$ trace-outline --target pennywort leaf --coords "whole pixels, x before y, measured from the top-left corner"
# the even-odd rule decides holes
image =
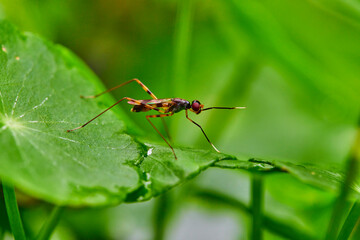
[[[228,156],[215,153],[211,150],[175,149],[179,160],[175,160],[169,148],[162,145],[143,143],[134,138],[129,132],[136,132],[135,126],[119,108],[114,108],[85,128],[69,133],[65,130],[79,126],[115,102],[110,96],[103,96],[98,99],[81,99],[79,95],[91,95],[104,90],[98,78],[75,56],[68,50],[61,46],[53,44],[30,33],[22,34],[8,22],[2,21],[0,27],[0,179],[7,180],[23,191],[33,196],[61,205],[112,205],[126,201],[130,202],[148,199],[194,176],[214,162]]]

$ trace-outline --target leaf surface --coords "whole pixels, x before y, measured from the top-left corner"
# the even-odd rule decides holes
[[[330,191],[336,192],[340,186],[343,182],[345,175],[343,169],[336,165],[327,167],[318,165],[311,163],[302,163],[296,164],[289,162],[276,160],[274,161],[267,161],[256,159],[249,159],[248,161],[233,159],[225,159],[214,163],[214,166],[217,167],[227,169],[243,169],[248,171],[252,171],[265,173],[278,172],[282,172],[287,173],[310,185],[324,189]],[[352,185],[353,192],[358,195],[360,192],[360,186],[359,179]]]
[[[103,96],[98,99],[80,99],[80,95],[92,95],[104,90],[101,83],[93,73],[75,56],[65,48],[48,42],[32,34],[22,34],[10,24],[3,21],[0,26],[0,178],[13,182],[21,190],[33,196],[61,205],[112,205],[127,201],[136,201],[148,199],[194,176],[217,160],[228,156],[210,151],[187,149],[175,149],[179,158],[176,162],[169,148],[161,145],[146,145],[133,138],[128,132],[136,132],[135,126],[117,106],[84,128],[67,134],[66,130],[79,126],[115,102],[110,96]]]

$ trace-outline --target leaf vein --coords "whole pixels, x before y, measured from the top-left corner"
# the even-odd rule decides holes
[[[28,79],[28,75],[33,71],[34,66],[33,62],[31,66],[29,69],[25,74],[24,76],[24,80],[22,81],[22,85],[19,90],[16,97],[14,102],[13,105],[11,112],[11,115],[13,115],[17,104],[18,99],[22,90],[24,89],[26,80]]]
[[[7,118],[9,116],[7,115],[5,105],[3,96],[1,90],[0,91],[0,96],[1,100],[4,113],[4,114]]]
[[[45,104],[52,95],[51,93],[50,95],[45,98],[41,103],[33,107],[32,109],[28,110],[18,117],[16,118],[21,118],[25,116],[26,114],[35,110]]]
[[[24,128],[37,132],[51,136],[65,141],[69,141],[75,143],[80,143],[78,144],[82,143],[75,140],[71,139],[58,136],[45,132],[41,131],[41,130],[25,126],[23,126]]]

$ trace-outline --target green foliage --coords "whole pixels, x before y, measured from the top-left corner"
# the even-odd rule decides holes
[[[115,204],[124,201],[134,201],[147,199],[168,189],[197,174],[220,158],[224,159],[230,157],[207,151],[187,149],[176,149],[180,161],[175,161],[169,148],[153,144],[144,144],[137,141],[127,133],[125,122],[129,122],[124,114],[118,109],[105,115],[84,129],[67,134],[65,130],[79,126],[95,114],[102,111],[106,104],[111,104],[110,97],[105,97],[100,100],[84,100],[79,98],[79,92],[90,95],[103,90],[96,77],[73,55],[62,47],[53,45],[31,34],[22,35],[7,22],[1,22],[1,76],[2,80],[1,91],[1,131],[2,147],[7,150],[1,152],[2,156],[1,176],[16,183],[21,189],[34,195],[59,204],[82,205],[96,205]],[[277,170],[287,172],[315,186],[322,186],[335,190],[343,175],[334,169],[326,170],[310,166],[279,162],[272,163],[253,160],[249,161],[229,160],[218,161],[214,166],[261,171]],[[149,149],[152,155],[146,155]],[[357,192],[359,187],[355,186]]]
[[[131,128],[132,124],[119,109],[108,113],[89,126],[79,131],[69,133],[65,131],[80,125],[112,103],[109,96],[96,101],[79,99],[80,94],[89,95],[103,90],[98,80],[82,62],[63,47],[54,45],[31,34],[20,34],[13,26],[6,22],[0,22],[0,43],[2,50],[0,54],[1,102],[0,110],[1,130],[0,177],[14,183],[18,188],[31,195],[61,205],[112,205],[127,201],[138,201],[148,199],[194,176],[217,160],[229,157],[208,151],[188,149],[175,149],[180,160],[175,160],[169,148],[160,145],[139,143],[134,137],[129,135],[126,126]]]
[[[175,146],[190,146],[196,149],[175,148],[180,160],[175,161],[171,153],[141,114],[129,113],[127,104],[123,104],[80,131],[67,134],[64,130],[80,125],[116,101],[107,95],[96,100],[82,100],[77,96],[96,93],[105,89],[83,63],[62,47],[53,45],[30,34],[18,35],[12,39],[1,33],[0,40],[11,42],[5,46],[7,53],[0,51],[0,74],[12,69],[9,76],[1,76],[0,89],[5,100],[0,106],[0,178],[11,182],[28,194],[54,203],[76,205],[106,205],[147,200],[181,183],[187,183],[170,191],[177,197],[159,199],[154,212],[152,202],[120,205],[117,209],[97,209],[88,216],[76,218],[87,210],[64,211],[64,219],[70,222],[58,226],[74,238],[88,238],[95,231],[97,238],[138,239],[141,232],[147,239],[152,234],[173,240],[173,228],[181,229],[180,215],[185,207],[194,206],[190,194],[202,202],[195,207],[208,212],[213,220],[218,212],[230,212],[238,225],[237,232],[244,239],[251,229],[263,229],[263,239],[323,239],[328,228],[328,238],[334,239],[340,229],[339,239],[359,239],[358,209],[359,185],[358,167],[344,168],[354,139],[359,111],[360,39],[359,4],[355,1],[323,0],[263,1],[214,0],[180,1],[118,1],[2,0],[0,4],[0,14],[15,23],[20,29],[37,33],[72,50],[90,66],[109,88],[129,79],[138,77],[159,97],[177,97],[199,100],[207,106],[247,106],[246,111],[210,111],[194,117],[219,149],[239,158],[214,153],[199,130],[179,114],[167,119]],[[255,212],[250,208],[255,203],[249,197],[262,188],[249,189],[251,176],[254,172],[262,175],[264,194]],[[149,97],[136,86],[130,86],[112,93],[118,99],[125,96],[143,99]],[[25,207],[25,223],[40,218],[35,209]],[[0,238],[10,227],[0,218]],[[50,219],[42,231],[49,236],[54,222]],[[90,163],[91,171],[74,162],[73,156],[82,163]],[[194,180],[188,181],[209,166],[213,166]],[[203,231],[201,222],[192,226],[198,231]],[[13,53],[22,47],[26,56]],[[249,217],[259,221],[257,226],[250,227],[252,221]],[[17,96],[19,101],[10,116]],[[27,111],[24,117],[10,121]],[[25,78],[25,87],[18,93]],[[356,203],[348,214],[354,198]],[[220,205],[227,205],[228,210],[221,209]],[[204,191],[193,186],[200,184]],[[157,138],[159,144],[149,142]],[[52,88],[56,92],[49,97]],[[149,217],[152,211],[157,217]]]
[[[250,161],[228,160],[224,160],[216,162],[214,166],[222,168],[237,169],[244,169],[249,171],[265,173],[280,172],[288,173],[302,181],[316,187],[322,188],[329,191],[336,192],[338,191],[340,186],[344,179],[344,174],[343,170],[338,167],[334,166],[329,167],[323,166],[317,166],[311,163],[295,164],[290,162],[278,161],[268,161],[253,159],[248,160]],[[358,182],[351,185],[351,187],[356,196],[358,196],[360,188]]]
[[[14,186],[4,183],[2,184],[3,188],[4,198],[7,211],[7,213],[10,225],[12,231],[15,239],[24,240],[26,239],[25,234],[23,227],[22,221],[20,217],[19,210],[17,205],[17,201],[16,199]]]

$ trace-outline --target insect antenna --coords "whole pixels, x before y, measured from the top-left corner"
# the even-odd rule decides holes
[[[208,107],[210,108],[205,108],[201,110],[203,111],[213,109],[246,109],[246,107]]]

